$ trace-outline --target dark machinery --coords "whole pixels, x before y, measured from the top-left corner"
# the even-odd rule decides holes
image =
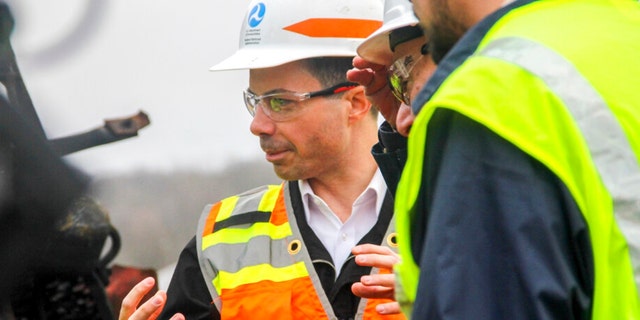
[[[4,87],[4,92],[0,91],[0,262],[0,319],[114,319],[105,292],[109,280],[110,269],[106,266],[120,250],[119,232],[110,224],[107,213],[83,193],[89,181],[85,175],[61,161],[61,156],[82,150],[136,136],[139,130],[151,124],[144,111],[129,117],[106,120],[103,126],[81,133],[57,139],[48,139],[21,76],[10,41],[14,20],[7,5],[0,0],[0,81]],[[105,255],[105,243],[110,243],[110,248]]]

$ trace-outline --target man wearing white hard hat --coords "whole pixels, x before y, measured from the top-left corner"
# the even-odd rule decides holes
[[[393,228],[393,200],[370,152],[371,146],[377,142],[377,112],[366,98],[363,87],[346,79],[357,47],[367,36],[380,27],[383,10],[381,0],[333,0],[329,1],[263,0],[250,2],[240,35],[240,48],[234,55],[212,67],[213,71],[250,69],[249,88],[244,91],[245,104],[253,118],[249,130],[260,139],[260,145],[277,175],[286,181],[279,185],[265,186],[226,199],[206,207],[201,217],[195,237],[183,250],[167,293],[160,291],[149,301],[137,307],[143,294],[147,292],[154,281],[146,280],[137,285],[123,302],[120,319],[151,319],[167,303],[159,318],[196,319],[405,319],[401,314],[386,315],[375,308],[391,299],[362,299],[353,294],[350,287],[363,277],[390,271],[357,264],[350,250],[358,244],[371,243],[395,250],[395,234]]]
[[[393,195],[406,159],[406,139],[414,117],[411,111],[411,102],[424,84],[433,73],[436,67],[427,50],[427,41],[413,11],[411,3],[407,0],[385,0],[383,25],[366,39],[357,49],[358,55],[353,62],[354,68],[348,72],[347,78],[365,86],[367,97],[386,119],[379,129],[379,143],[372,148],[372,152]],[[354,284],[353,291],[358,295],[365,298],[374,297],[383,297],[394,299],[396,281],[393,274],[379,274],[370,276],[367,280]],[[359,245],[352,250],[357,259],[364,256],[374,267],[391,269],[398,260],[398,256],[389,252],[383,247],[367,245]],[[378,306],[390,312],[400,312],[400,307],[397,301]]]
[[[379,134],[380,142],[373,147],[372,152],[380,167],[390,189],[394,193],[406,156],[406,141],[414,116],[411,111],[411,101],[417,94],[422,86],[433,73],[436,67],[427,50],[427,40],[413,12],[411,3],[407,0],[385,0],[384,24],[364,41],[357,49],[358,55],[353,62],[354,68],[348,72],[347,78],[364,86],[367,97],[380,112],[386,120],[380,127]]]

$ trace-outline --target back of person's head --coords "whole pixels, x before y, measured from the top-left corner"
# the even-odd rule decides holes
[[[351,58],[356,55],[356,49],[361,42],[382,25],[382,0],[251,0],[241,26],[239,48],[232,56],[213,66],[210,70],[214,71],[263,68],[272,67],[295,61],[323,57],[346,57]]]

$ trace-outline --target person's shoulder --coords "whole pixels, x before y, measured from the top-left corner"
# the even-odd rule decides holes
[[[285,183],[278,185],[264,185],[257,187],[248,190],[235,195],[227,197],[215,203],[209,204],[205,206],[205,212],[209,212],[212,208],[221,206],[225,203],[232,203],[236,204],[240,202],[245,204],[260,201],[265,194],[270,192],[274,192],[279,193],[279,190],[284,187]]]
[[[281,191],[285,184],[277,185],[265,185],[248,190],[237,195],[228,197],[216,203],[206,205],[202,213],[200,221],[201,224],[210,224],[216,221],[216,224],[223,220],[227,220],[226,224],[242,224],[255,222],[256,219],[264,219],[263,215],[267,213],[264,206],[269,203],[276,204],[275,198],[280,196]]]

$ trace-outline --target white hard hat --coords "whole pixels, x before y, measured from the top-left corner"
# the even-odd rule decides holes
[[[329,56],[340,57],[356,56],[356,47],[368,36],[382,25],[382,0],[252,0],[242,24],[238,49],[235,54],[210,68],[213,71],[272,67],[289,62],[308,58]]]
[[[392,31],[407,27],[415,27],[412,31],[411,37],[413,38],[422,35],[418,25],[419,21],[413,11],[412,3],[408,0],[385,0],[384,11],[384,22],[382,26],[368,37],[357,49],[357,54],[366,60],[376,63],[387,65],[391,62],[393,52],[390,44],[389,37]]]

